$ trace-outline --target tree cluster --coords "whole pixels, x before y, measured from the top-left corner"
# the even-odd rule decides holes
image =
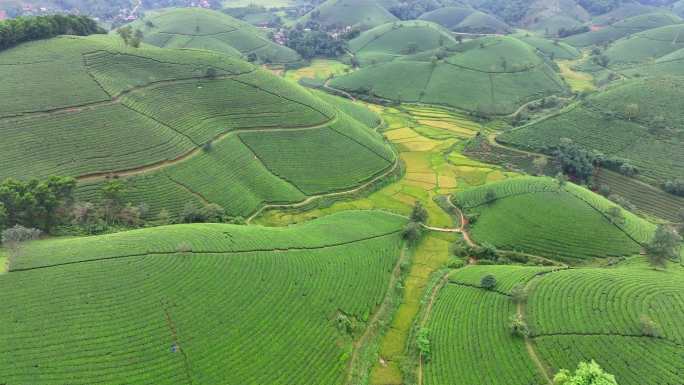
[[[395,5],[389,8],[389,12],[391,13],[401,20],[412,20],[416,19],[423,14],[444,6],[449,5],[450,1],[430,0],[404,0],[399,2]]]
[[[565,369],[561,370],[554,376],[553,383],[555,385],[618,385],[614,376],[604,371],[593,359],[590,363],[580,362],[575,372],[573,373]]]
[[[663,185],[663,189],[667,192],[671,194],[684,197],[684,179],[673,179],[675,180],[670,180],[665,182]]]
[[[49,38],[61,35],[76,35],[85,36],[93,34],[103,34],[107,32],[99,27],[95,21],[86,16],[66,15],[61,15],[29,17],[22,17],[14,19],[5,20],[0,22],[0,50],[8,48],[24,42]]]
[[[138,29],[133,30],[132,26],[126,26],[121,28],[117,29],[117,34],[121,37],[124,42],[125,46],[131,46],[135,48],[138,48],[142,42],[144,36],[142,31]]]
[[[406,240],[411,244],[417,243],[421,238],[423,234],[423,225],[427,222],[429,214],[420,201],[417,201],[415,205],[412,210],[409,223],[407,224],[402,232],[402,237]]]
[[[561,143],[552,150],[552,153],[556,160],[560,165],[564,173],[575,178],[579,181],[584,182],[588,181],[594,172],[594,166],[595,158],[593,154],[568,140],[561,140]]]
[[[316,57],[337,57],[345,53],[347,49],[347,43],[342,36],[326,32],[317,22],[310,21],[304,25],[298,24],[293,28],[283,30],[286,46],[298,52],[303,58],[308,59]]]

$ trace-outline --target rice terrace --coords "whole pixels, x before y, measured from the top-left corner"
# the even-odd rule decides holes
[[[0,385],[684,385],[684,0],[0,0],[0,290],[4,295],[0,319]]]

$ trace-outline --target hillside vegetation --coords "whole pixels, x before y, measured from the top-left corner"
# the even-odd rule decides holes
[[[595,150],[607,155],[627,159],[640,170],[638,177],[650,182],[661,183],[665,181],[684,177],[684,142],[682,138],[682,120],[678,106],[682,93],[682,79],[677,77],[636,79],[620,83],[602,92],[588,98],[585,102],[567,109],[556,115],[524,127],[499,135],[500,141],[522,147],[539,150],[547,146],[554,146],[560,143],[561,138],[568,138],[586,149]]]
[[[426,13],[420,16],[420,19],[437,23],[454,32],[467,33],[502,34],[510,32],[510,28],[507,24],[493,16],[471,8],[463,7],[443,7]]]
[[[648,30],[632,35],[627,38],[619,40],[608,49],[605,54],[610,60],[610,65],[612,66],[653,61],[684,48],[684,24],[677,24]]]
[[[285,380],[297,383],[344,384],[353,341],[362,333],[370,316],[387,293],[389,280],[399,257],[401,241],[398,233],[405,219],[377,212],[346,212],[302,225],[279,229],[212,224],[162,227],[91,238],[62,239],[33,243],[26,250],[27,259],[15,259],[16,270],[0,277],[1,291],[14,293],[6,302],[9,310],[0,314],[0,370],[4,382],[26,384],[91,384],[95,382],[150,384],[207,383],[238,384],[272,384]]]
[[[639,253],[642,243],[647,243],[656,227],[642,219],[622,209],[622,220],[617,223],[606,214],[615,204],[600,196],[573,184],[560,189],[554,180],[547,178],[517,178],[512,180],[495,183],[455,194],[454,203],[463,208],[474,217],[470,235],[478,244],[487,243],[505,250],[513,250],[565,260],[576,260],[614,256],[626,256]]]
[[[134,204],[146,203],[155,214],[164,208],[176,214],[189,202],[198,206],[217,202],[232,215],[247,216],[266,203],[292,203],[304,200],[308,194],[321,194],[355,187],[388,169],[394,162],[394,155],[378,134],[300,87],[278,78],[247,63],[211,51],[158,49],[147,45],[137,49],[123,47],[116,38],[103,36],[85,38],[65,37],[25,44],[0,53],[0,62],[13,80],[0,85],[0,95],[9,102],[0,105],[0,131],[4,139],[0,145],[4,167],[0,171],[0,178],[41,178],[56,174],[76,177],[80,181],[76,196],[83,200],[97,201],[109,175],[121,177],[126,184],[125,200]],[[330,173],[322,180],[311,181],[311,172],[323,162],[331,166]],[[275,151],[258,135],[279,138],[282,147]],[[62,83],[68,81],[79,85],[78,92]],[[273,157],[286,155],[288,159],[274,162]]]
[[[551,67],[538,55],[533,47],[513,37],[486,37],[400,58],[391,62],[368,66],[345,76],[336,77],[331,81],[330,86],[352,92],[397,101],[442,105],[485,114],[507,114],[513,112],[525,102],[551,94],[566,93],[566,87]]]
[[[185,48],[210,50],[220,52],[229,56],[247,58],[251,55],[255,56],[260,62],[279,64],[294,63],[301,60],[298,54],[294,51],[269,40],[262,31],[251,25],[220,12],[198,8],[173,8],[146,13],[144,18],[132,24],[133,28],[138,28],[144,32],[144,42],[163,48]]]
[[[610,269],[592,268],[559,269],[513,266],[471,266],[449,273],[447,284],[441,288],[429,317],[428,327],[431,332],[430,359],[425,366],[425,384],[479,383],[478,373],[489,373],[488,384],[541,384],[560,369],[576,367],[579,362],[595,360],[610,373],[614,373],[620,385],[677,384],[684,368],[681,358],[684,354],[682,341],[683,329],[678,321],[684,314],[684,269],[673,264],[667,272],[653,270],[647,267],[643,260],[636,258]],[[511,332],[512,320],[517,317],[522,321],[526,330],[523,335]],[[482,279],[488,275],[496,278],[494,289],[482,287]]]
[[[578,47],[587,47],[593,45],[603,45],[634,34],[651,29],[669,25],[681,23],[682,19],[673,14],[665,12],[654,12],[656,13],[641,14],[621,20],[615,23],[596,30],[572,36],[563,40],[569,44]]]
[[[374,0],[327,0],[299,19],[300,24],[309,21],[314,21],[327,28],[338,29],[349,27],[357,28],[363,30],[369,29],[390,22],[399,20],[384,7]]]

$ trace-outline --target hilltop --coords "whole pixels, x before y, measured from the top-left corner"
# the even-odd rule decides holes
[[[137,49],[125,47],[118,38],[94,36],[89,38],[64,37],[27,43],[0,53],[0,61],[11,80],[0,85],[0,96],[9,102],[0,105],[1,158],[4,165],[0,178],[43,178],[53,175],[73,176],[78,180],[77,195],[81,201],[99,201],[103,185],[115,177],[125,183],[125,202],[148,205],[153,214],[165,208],[175,215],[187,204],[204,205],[217,202],[232,215],[247,216],[268,203],[296,203],[313,196],[355,188],[391,169],[395,162],[394,154],[380,136],[363,124],[300,87],[249,64],[211,51],[161,49],[145,45]]]
[[[347,27],[358,28],[364,30],[369,29],[390,22],[399,20],[387,10],[387,9],[374,0],[327,0],[299,19],[299,23],[305,24],[308,21],[314,21],[326,28],[333,29],[343,29]]]
[[[437,104],[485,114],[510,114],[525,102],[551,94],[561,94],[566,92],[566,87],[555,72],[536,51],[533,47],[513,37],[485,37],[399,58],[390,62],[366,67],[347,75],[334,78],[329,85],[333,87],[360,94],[370,94],[375,97],[397,101]]]
[[[452,31],[462,33],[502,34],[509,33],[511,29],[507,24],[493,16],[471,8],[463,7],[443,7],[426,13],[420,16],[420,19],[437,23]]]
[[[654,13],[640,14],[624,19],[604,27],[584,33],[567,37],[564,41],[569,44],[576,47],[587,47],[593,45],[600,45],[607,44],[619,39],[647,30],[664,26],[681,23],[682,19],[673,14],[668,12],[659,11]]]
[[[247,59],[250,55],[254,55],[261,62],[277,64],[295,63],[302,60],[296,52],[286,47],[277,44],[266,37],[265,33],[250,24],[236,19],[224,13],[200,8],[172,8],[147,12],[144,18],[132,23],[132,27],[142,30],[144,34],[144,42],[163,48],[179,48],[202,49],[216,51],[232,57]]]

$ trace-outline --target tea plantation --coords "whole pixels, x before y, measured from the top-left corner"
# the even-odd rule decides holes
[[[109,176],[123,177],[126,187],[125,200],[134,204],[147,204],[153,214],[165,209],[176,215],[187,202],[220,204],[232,215],[246,217],[267,203],[296,203],[314,195],[354,188],[390,169],[395,164],[395,156],[379,135],[372,131],[380,121],[360,106],[347,106],[343,109],[364,120],[365,126],[327,102],[298,86],[276,77],[245,62],[207,51],[161,49],[145,45],[139,49],[125,48],[117,38],[100,36],[87,38],[65,37],[29,43],[0,53],[0,63],[11,70],[12,81],[0,86],[0,93],[12,101],[0,107],[0,130],[4,139],[0,145],[4,166],[0,171],[0,177],[41,178],[56,174],[76,177],[80,181],[76,196],[87,201],[99,201],[101,189]],[[66,95],[59,88],[61,75],[81,85],[78,92]],[[337,172],[320,179],[309,171],[325,161]],[[37,89],[57,91],[49,96],[35,96]],[[35,74],[45,77],[41,84],[32,82]],[[272,139],[278,138],[278,151],[273,151]],[[214,68],[214,74],[207,75],[207,68]],[[45,146],[44,138],[52,138]]]
[[[505,250],[516,250],[563,260],[573,260],[614,256],[628,256],[639,252],[642,244],[648,242],[654,230],[654,226],[633,214],[623,210],[624,222],[612,223],[606,213],[614,204],[606,199],[580,187],[572,184],[560,189],[555,181],[545,178],[519,178],[496,183],[455,194],[454,203],[475,215],[471,231],[472,238],[479,243],[488,243]]]
[[[259,61],[277,64],[295,63],[302,60],[296,52],[286,47],[277,44],[268,39],[264,32],[245,22],[236,19],[224,13],[200,8],[171,8],[163,10],[146,13],[145,17],[130,25],[134,28],[139,28],[144,34],[144,42],[160,47],[198,49],[216,51],[232,57],[241,57],[246,58],[252,53]]]
[[[566,92],[566,87],[557,74],[536,52],[535,48],[513,37],[487,37],[401,57],[390,62],[368,66],[348,75],[336,77],[330,82],[330,86],[354,93],[364,94],[383,99],[407,102],[416,102],[453,107],[484,114],[510,114],[525,102],[553,94],[562,94]],[[384,46],[384,55],[392,55],[391,48]],[[379,51],[374,51],[375,58]]]
[[[92,384],[94,380],[108,383],[168,384],[189,383],[300,383],[343,384],[353,339],[362,332],[366,322],[386,293],[389,278],[399,257],[400,239],[398,233],[405,219],[376,212],[348,212],[294,227],[275,229],[214,224],[163,227],[92,238],[60,240],[41,243],[27,249],[28,258],[12,265],[16,270],[0,279],[1,291],[13,293],[0,317],[0,371],[4,382],[22,384]]]

